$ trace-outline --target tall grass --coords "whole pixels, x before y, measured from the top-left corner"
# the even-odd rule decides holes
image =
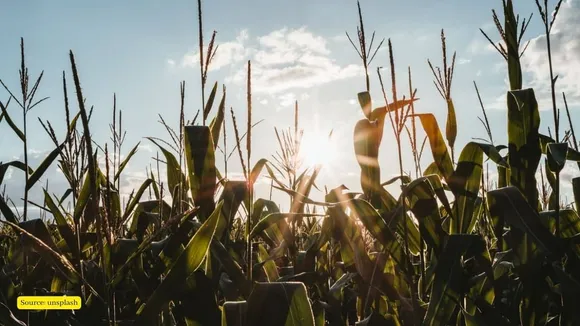
[[[383,105],[373,109],[370,70],[383,40],[373,49],[374,31],[368,42],[358,2],[358,47],[349,36],[365,71],[364,91],[357,93],[363,116],[353,127],[353,144],[360,171],[360,193],[348,191],[344,185],[327,190],[323,201],[312,200],[310,193],[323,166],[305,166],[301,152],[302,134],[299,105],[295,102],[293,127],[274,130],[279,149],[272,157],[257,159],[252,129],[258,125],[252,106],[252,62],[247,62],[246,107],[246,131],[230,105],[231,124],[227,118],[226,86],[222,86],[220,102],[217,81],[206,99],[208,71],[217,49],[214,32],[206,49],[203,40],[202,7],[198,0],[200,85],[202,105],[193,120],[186,122],[186,83],[180,82],[179,129],[171,127],[160,114],[159,119],[170,140],[148,137],[158,150],[142,184],[124,201],[120,194],[124,169],[140,147],[138,142],[123,158],[125,133],[114,93],[110,144],[95,143],[90,128],[92,109],[85,107],[80,70],[72,51],[69,55],[78,111],[75,115],[69,97],[66,72],[62,77],[66,133],[61,141],[49,121],[39,121],[55,147],[37,168],[28,167],[28,112],[44,100],[34,101],[42,76],[29,88],[23,41],[21,45],[20,96],[16,96],[2,83],[10,96],[6,103],[0,102],[0,122],[6,122],[23,144],[24,159],[0,164],[0,186],[9,167],[24,173],[24,212],[20,214],[4,191],[0,197],[2,232],[0,239],[0,323],[8,325],[376,325],[573,325],[579,317],[580,218],[576,209],[560,205],[561,173],[567,161],[580,162],[580,154],[565,93],[563,99],[570,130],[560,130],[549,35],[562,1],[557,4],[552,18],[548,19],[548,5],[537,3],[547,37],[555,136],[541,134],[537,100],[533,89],[525,89],[520,59],[526,48],[522,39],[532,17],[520,23],[510,0],[503,1],[503,21],[494,10],[492,16],[503,42],[494,45],[507,64],[510,87],[506,92],[508,145],[497,144],[476,82],[474,86],[487,138],[475,138],[460,149],[456,147],[458,127],[451,89],[455,67],[455,53],[449,62],[445,33],[441,31],[442,68],[428,62],[424,69],[433,73],[434,83],[448,110],[444,135],[433,113],[424,113],[408,66],[408,93],[398,87],[393,43],[388,39],[388,56],[375,59],[388,61],[390,77],[383,79],[381,67],[376,67]],[[78,311],[22,311],[15,308],[18,295],[80,295],[84,306]],[[44,185],[44,204],[31,203],[26,195],[56,160],[70,188],[56,198]],[[397,155],[397,177],[383,181],[379,150]],[[270,198],[263,198],[254,190],[258,177],[270,177]],[[233,154],[239,158],[244,180],[234,180],[228,163]],[[29,203],[53,215],[51,220],[27,218]],[[13,121],[7,108],[13,100],[23,112],[22,129]],[[381,146],[386,121],[391,126],[396,148]],[[273,190],[290,196],[288,212],[271,199]],[[572,182],[577,207],[580,200],[580,177]],[[409,138],[412,157],[403,157],[404,136]],[[396,182],[402,191],[393,195],[385,187]],[[490,178],[489,164],[499,172],[494,184]],[[233,144],[228,145],[226,129],[233,129]],[[224,173],[218,170],[216,161],[223,159]],[[427,152],[430,164],[422,168]],[[67,197],[73,204],[64,208]],[[538,168],[542,179],[537,185]]]

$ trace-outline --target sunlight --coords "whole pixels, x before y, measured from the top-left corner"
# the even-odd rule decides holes
[[[338,151],[338,147],[336,143],[335,138],[326,133],[314,131],[304,133],[300,147],[300,152],[299,156],[304,167],[313,167],[317,165],[321,165],[324,168],[331,166],[339,159]]]

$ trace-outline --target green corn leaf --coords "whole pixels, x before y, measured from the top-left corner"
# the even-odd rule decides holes
[[[556,216],[559,216],[560,222],[560,237],[566,239],[570,239],[580,234],[580,218],[575,210],[569,209],[560,209],[558,215],[556,215],[556,211],[553,210],[540,212],[539,216],[543,226],[555,235],[555,222]],[[575,244],[571,247],[577,254],[580,258],[580,245]]]
[[[421,231],[422,238],[435,252],[438,256],[442,248],[447,235],[442,226],[442,219],[436,197],[435,191],[428,177],[423,177],[413,181],[405,188],[405,192],[410,202],[410,208],[414,215],[419,220],[419,227]],[[437,178],[437,176],[431,175]]]
[[[222,243],[214,239],[211,245],[211,250],[212,256],[216,258],[219,262],[224,270],[240,293],[246,298],[250,295],[252,289],[250,281],[246,277],[240,266],[232,256],[231,252],[226,249]]]
[[[199,270],[189,277],[181,289],[178,290],[179,294],[177,299],[183,307],[188,307],[182,311],[188,325],[219,325],[221,320],[221,312],[217,303],[212,281],[203,271]],[[169,324],[174,326],[174,323]]]
[[[72,189],[70,188],[68,188],[63,194],[59,200],[58,201],[59,205],[63,205],[62,204],[66,199],[67,198],[72,194]]]
[[[217,185],[217,171],[215,165],[215,154],[213,141],[209,127],[203,126],[184,126],[185,140],[185,154],[188,170],[190,189],[195,205],[200,207],[201,211],[199,217],[202,223],[213,210],[215,206],[214,197]]]
[[[542,154],[547,155],[548,155],[548,145],[552,143],[556,143],[556,141],[552,138],[548,136],[541,134],[539,134],[540,143]],[[579,152],[573,148],[569,147],[568,147],[566,155],[566,160],[570,161],[579,162],[580,162],[580,152]]]
[[[88,172],[86,172],[84,180],[82,185],[81,190],[78,196],[76,204],[74,208],[73,217],[75,223],[78,223],[80,219],[89,200],[91,192]],[[97,173],[96,184],[102,184],[104,180],[104,177],[101,171],[97,168]]]
[[[309,301],[306,288],[303,283],[297,282],[287,282],[265,283],[258,282],[255,286],[254,290],[248,299],[247,314],[247,325],[266,325],[305,326],[315,326],[313,312]]]
[[[64,215],[60,210],[46,190],[43,190],[45,199],[45,203],[55,219],[59,232],[65,241],[69,249],[72,253],[73,257],[80,258],[80,255],[77,240],[72,229],[69,225]]]
[[[528,203],[521,192],[515,187],[510,186],[488,192],[487,200],[491,215],[501,216],[505,223],[527,234],[530,240],[547,256],[553,259],[563,256],[564,250],[563,243],[556,238],[542,223],[538,214]]]
[[[155,140],[149,137],[147,137],[150,141],[154,143],[162,152],[165,158],[167,167],[167,181],[169,189],[173,195],[174,189],[179,186],[183,189],[184,193],[186,193],[185,187],[187,187],[186,182],[186,178],[182,171],[181,171],[179,163],[173,154],[167,150],[162,146]]]
[[[268,259],[269,257],[269,253],[262,244],[258,244],[258,258],[260,263],[264,262],[262,267],[264,271],[269,282],[273,282],[279,279],[280,277],[278,273],[277,267],[274,261]]]
[[[25,143],[26,137],[22,131],[18,128],[11,118],[7,111],[7,109],[4,104],[0,101],[0,108],[2,111],[2,116],[6,121],[10,127],[20,139]]]
[[[392,178],[385,182],[381,183],[381,186],[384,187],[393,183],[399,180],[401,180],[403,184],[407,184],[411,182],[411,178],[410,177],[406,175],[401,175],[403,176],[397,176]]]
[[[22,171],[26,171],[26,166],[23,162],[19,161],[11,161],[9,162],[0,164],[0,184],[2,184],[5,175],[7,171],[10,167],[16,168]],[[33,173],[33,169],[29,167],[28,168],[29,175]]]
[[[156,317],[166,303],[174,297],[173,291],[177,288],[201,266],[212,241],[217,226],[220,219],[220,213],[223,203],[219,203],[214,211],[196,232],[187,245],[184,250],[170,267],[168,273],[161,283],[155,290],[153,294],[148,300],[146,304],[141,306],[137,313],[134,325],[150,325],[155,323]]]
[[[355,125],[354,136],[354,146],[356,158],[361,170],[361,186],[365,195],[374,205],[377,200],[373,197],[376,197],[380,188],[380,168],[378,160],[379,149],[381,141],[380,129],[376,121],[371,122],[367,119],[362,119]]]
[[[66,140],[57,147],[58,148],[53,149],[48,155],[34,171],[29,177],[26,183],[26,190],[31,189],[34,185],[42,176],[60,153],[62,149],[66,144]],[[74,130],[76,127],[76,123],[81,113],[77,113],[77,114],[70,123],[69,130]],[[68,139],[70,135],[68,133],[65,139]]]
[[[466,276],[463,269],[462,262],[462,256],[466,254],[474,246],[485,246],[480,236],[472,235],[450,235],[447,243],[437,263],[434,282],[430,298],[430,303],[422,325],[437,326],[447,325],[449,322],[461,297],[465,294],[465,288]]]
[[[292,235],[285,219],[280,219],[277,224],[269,226],[264,232],[266,236],[265,241],[270,241],[269,245],[273,247],[279,246],[281,242],[285,239],[292,240]],[[262,198],[258,198],[254,203],[252,214],[252,225],[256,225],[259,221],[269,214],[276,213],[280,213],[278,205],[274,201],[266,200]],[[282,234],[282,230],[285,230],[285,234]]]
[[[122,172],[125,168],[131,159],[136,153],[140,144],[140,142],[138,142],[131,150],[124,160],[120,163],[118,171],[115,174],[114,179],[115,181],[118,180],[121,175]]]
[[[522,87],[522,71],[520,59],[518,32],[518,24],[519,18],[516,18],[513,7],[512,1],[506,1],[504,4],[504,12],[505,22],[504,29],[505,31],[503,36],[507,52],[508,74],[511,90],[520,90]]]
[[[141,185],[131,200],[127,205],[123,214],[122,219],[123,222],[127,220],[134,209],[138,204],[143,194],[152,183],[154,183],[152,179],[146,179]]]
[[[159,228],[161,224],[160,214],[152,212],[151,207],[147,207],[140,202],[133,215],[132,221],[127,236],[131,237],[131,236],[135,235],[138,241],[141,242],[145,236],[145,232],[148,227],[152,225]],[[156,202],[157,204],[160,202]]]
[[[224,234],[225,230],[230,228],[242,202],[247,195],[248,189],[245,181],[234,181],[228,180],[225,184],[222,192],[218,201],[219,202],[223,201],[222,216],[224,219],[223,225],[224,229],[216,231],[216,237],[222,240],[229,235],[228,233]]]
[[[71,263],[63,254],[59,252],[46,227],[43,221],[39,219],[35,219],[24,222],[22,222],[18,225],[10,222],[4,221],[2,222],[8,224],[15,229],[15,231],[25,236],[35,251],[58,271],[70,282],[77,285],[81,278]]]
[[[357,94],[358,100],[362,110],[366,118],[370,120],[371,119],[372,103],[370,93],[365,91],[366,92],[361,92]]]
[[[507,95],[508,113],[508,132],[509,152],[508,161],[510,168],[510,185],[517,187],[524,195],[531,207],[535,209],[539,208],[537,183],[535,174],[537,170],[541,156],[541,150],[539,134],[540,118],[537,103],[533,89],[509,91]]]
[[[19,222],[17,217],[7,203],[2,195],[0,195],[0,211],[5,220],[10,222],[16,224]]]
[[[221,134],[221,130],[223,123],[225,115],[225,104],[226,96],[225,91],[220,102],[218,109],[218,112],[216,116],[212,121],[210,124],[211,133],[213,138],[214,149],[216,149],[219,143],[219,139]]]
[[[447,104],[447,109],[448,109],[447,113],[446,130],[446,138],[449,146],[452,150],[454,147],[457,134],[457,125],[455,109],[453,102],[451,98],[446,100]]]
[[[63,143],[49,153],[49,154],[41,163],[38,167],[29,177],[26,183],[26,190],[31,189],[34,185],[42,176],[50,166],[54,160],[60,153],[65,144]]]
[[[576,211],[579,211],[580,213],[580,177],[576,177],[572,179],[572,184],[574,200]]]
[[[451,176],[449,180],[449,186],[456,198],[453,207],[453,217],[451,221],[450,229],[451,233],[460,234],[471,234],[479,216],[477,201],[480,188],[483,170],[483,149],[476,143],[470,142],[464,147],[459,158],[456,169]]]
[[[389,228],[383,219],[373,207],[366,201],[359,199],[353,199],[347,204],[356,219],[360,220],[370,233],[383,245],[385,249],[397,263],[402,270],[406,271],[408,266],[406,263],[404,248]]]
[[[567,154],[568,150],[568,143],[551,143],[547,145],[547,158],[548,166],[551,171],[555,173],[560,173],[564,167],[566,163]]]
[[[386,279],[386,275],[382,274],[378,280],[373,280],[373,274],[374,266],[366,251],[362,238],[362,234],[358,225],[339,207],[328,207],[327,214],[333,219],[333,229],[332,233],[336,241],[340,243],[340,253],[345,266],[347,268],[354,265],[357,271],[364,281],[370,284],[375,282],[379,283],[385,294],[392,300],[403,300],[403,303],[407,303],[401,297],[399,291]],[[328,203],[335,194],[331,193],[325,197]],[[406,264],[401,264],[401,266],[406,266]]]
[[[259,221],[253,228],[250,233],[250,237],[252,238],[256,236],[263,231],[270,227],[270,226],[278,224],[282,220],[288,218],[299,217],[322,216],[326,216],[323,214],[301,213],[270,213]]]
[[[437,122],[433,114],[417,114],[414,116],[420,118],[423,128],[428,137],[435,164],[445,180],[448,182],[454,170],[447,146],[445,143]]]
[[[215,82],[204,108],[203,113],[203,117],[204,121],[206,121],[213,106],[213,105],[217,91],[218,84],[219,83]]]

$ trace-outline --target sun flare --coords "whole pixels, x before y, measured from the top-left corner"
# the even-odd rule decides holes
[[[339,158],[338,147],[334,137],[331,136],[331,135],[316,131],[314,132],[305,132],[300,145],[299,157],[305,167],[313,167],[320,164],[323,167],[328,167],[333,165]]]

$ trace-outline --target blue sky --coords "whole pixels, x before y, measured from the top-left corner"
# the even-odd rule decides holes
[[[124,192],[138,185],[154,153],[152,144],[142,137],[155,136],[169,139],[157,118],[159,113],[175,127],[179,117],[179,81],[186,80],[186,117],[191,119],[200,106],[199,69],[197,62],[197,2],[190,0],[161,1],[157,0],[80,2],[79,1],[10,1],[0,13],[1,34],[0,77],[9,87],[18,88],[19,38],[24,37],[29,71],[34,78],[44,69],[45,74],[38,95],[51,97],[31,112],[29,123],[29,150],[34,168],[52,147],[36,118],[50,120],[62,137],[64,133],[64,112],[61,75],[64,69],[72,82],[67,51],[74,50],[87,103],[96,107],[91,126],[96,141],[103,145],[108,140],[113,94],[117,94],[117,106],[123,110],[124,129],[128,131],[125,146],[127,150],[140,141],[142,146],[128,168],[123,188]],[[270,158],[277,148],[273,127],[287,128],[292,124],[294,99],[299,101],[301,125],[310,139],[334,129],[339,163],[324,171],[318,183],[333,188],[343,183],[358,191],[359,171],[352,147],[352,130],[361,113],[355,101],[357,92],[364,90],[364,78],[361,74],[360,61],[345,36],[347,30],[354,37],[358,20],[355,1],[252,1],[249,5],[242,1],[213,0],[203,2],[205,39],[216,29],[220,46],[208,78],[210,86],[216,81],[228,87],[227,106],[233,107],[239,121],[245,121],[245,63],[251,59],[254,67],[253,84],[254,119],[265,119],[254,131],[254,158]],[[436,65],[441,65],[440,30],[445,29],[448,51],[457,51],[457,62],[452,90],[459,125],[457,145],[458,150],[473,137],[482,137],[486,133],[477,118],[481,113],[472,81],[477,82],[486,106],[496,142],[505,144],[506,128],[505,94],[506,90],[505,63],[478,31],[482,27],[495,40],[499,39],[492,23],[491,9],[501,9],[501,1],[363,1],[362,6],[367,34],[374,30],[378,39],[389,38],[393,41],[399,88],[407,90],[406,70],[411,66],[414,86],[418,89],[418,111],[435,113],[443,129],[447,108],[435,89],[427,62],[428,57]],[[553,32],[555,70],[559,75],[559,92],[566,91],[574,119],[578,123],[580,96],[580,26],[576,18],[580,13],[580,0],[565,0]],[[548,98],[547,69],[541,23],[534,1],[516,1],[516,10],[526,17],[533,12],[535,16],[525,37],[532,41],[524,57],[525,85],[536,89],[542,112],[542,130],[553,125]],[[4,123],[0,123],[0,162],[22,157],[22,146]],[[385,180],[396,172],[394,142],[387,132],[381,148],[381,163]],[[388,53],[384,46],[371,66],[371,93],[377,106],[383,105],[375,67],[388,65]],[[19,172],[10,173],[5,181],[8,192],[14,200],[20,198],[22,178]],[[63,193],[65,183],[54,165],[47,174],[52,192]],[[20,112],[13,103],[8,110],[20,126]],[[229,171],[240,173],[237,156],[233,156]],[[426,166],[432,160],[427,147],[422,164]],[[42,203],[39,185],[31,198]],[[578,172],[571,167],[566,174],[568,180]],[[0,89],[0,99],[5,103],[9,95]],[[406,166],[411,167],[410,154],[406,151]],[[267,187],[259,185],[265,197]]]

